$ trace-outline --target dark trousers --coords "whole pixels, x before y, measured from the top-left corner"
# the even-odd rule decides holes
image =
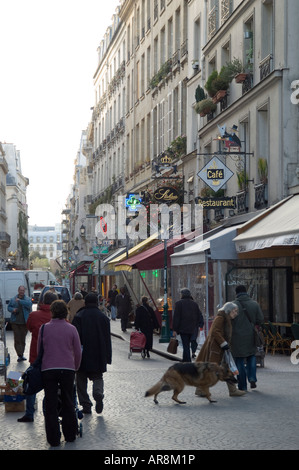
[[[122,331],[126,330],[126,329],[128,325],[129,312],[125,312],[121,313],[121,327]]]
[[[26,344],[26,340],[27,330],[26,324],[21,324],[11,323],[11,325],[14,335],[14,344],[15,350],[18,356],[18,357],[22,357],[24,353]]]
[[[191,362],[190,348],[191,344],[191,340],[192,334],[182,334],[182,333],[180,334],[182,343],[183,351],[183,362]]]
[[[62,430],[66,441],[70,442],[75,440],[78,429],[74,398],[74,388],[75,372],[70,370],[60,369],[52,369],[43,372],[43,376],[45,396],[44,404],[45,424],[47,439],[51,446],[55,446],[59,445],[61,433],[60,434],[59,415],[62,417]],[[59,387],[61,391],[61,403],[59,403],[58,396]],[[61,406],[61,410],[59,410],[59,405]]]

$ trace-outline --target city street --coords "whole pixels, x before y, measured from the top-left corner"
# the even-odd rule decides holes
[[[164,372],[174,362],[159,354],[151,353],[151,358],[143,360],[140,354],[135,353],[129,360],[129,332],[121,333],[119,321],[112,322],[112,331],[125,336],[125,341],[114,335],[112,339],[113,349],[113,362],[105,376],[105,396],[103,414],[97,415],[95,411],[82,419],[83,435],[73,443],[65,443],[63,439],[59,449],[72,450],[99,450],[103,451],[100,455],[109,459],[122,455],[121,451],[140,451],[144,450],[167,451],[162,455],[182,455],[186,452],[191,455],[192,451],[211,450],[298,450],[299,413],[298,398],[299,365],[293,365],[287,356],[266,356],[264,369],[258,368],[258,389],[249,390],[245,397],[229,398],[226,385],[220,382],[212,390],[212,396],[218,403],[211,404],[204,398],[195,396],[193,387],[186,387],[181,396],[187,403],[180,406],[171,400],[171,392],[160,393],[158,406],[154,404],[153,397],[145,398],[144,394],[147,389],[158,381]],[[0,450],[44,450],[51,449],[47,443],[45,435],[41,401],[43,393],[38,395],[38,406],[34,423],[18,423],[17,419],[24,414],[5,412],[4,403],[0,403]],[[7,342],[11,357],[10,370],[25,370],[29,363],[17,363],[12,340],[12,332],[7,331]],[[154,347],[166,350],[166,345],[160,345],[156,336]],[[27,338],[27,351],[30,343],[30,334]]]

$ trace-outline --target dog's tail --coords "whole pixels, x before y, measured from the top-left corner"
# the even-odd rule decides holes
[[[171,386],[161,379],[160,381],[155,384],[155,385],[145,392],[145,397],[156,395],[163,391],[167,391],[171,390]]]

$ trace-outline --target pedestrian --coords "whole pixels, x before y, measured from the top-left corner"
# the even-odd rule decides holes
[[[260,325],[264,320],[263,313],[258,303],[248,296],[245,285],[240,285],[236,287],[236,298],[234,301],[238,306],[239,314],[232,323],[232,353],[239,373],[238,378],[238,386],[240,390],[247,390],[247,379],[251,388],[256,388],[257,377],[256,376],[256,347],[254,337],[254,329],[256,325]]]
[[[14,297],[10,299],[7,309],[11,312],[11,316],[10,321],[14,336],[14,346],[18,357],[17,361],[19,362],[27,360],[24,356],[24,354],[26,343],[27,328],[26,325],[29,315],[32,309],[32,303],[31,298],[25,295],[26,290],[24,286],[19,286],[18,290],[18,294]]]
[[[137,307],[134,326],[142,332],[146,337],[146,343],[145,348],[146,354],[149,359],[150,356],[149,351],[152,350],[153,344],[153,331],[160,328],[159,323],[153,309],[149,304],[146,296],[141,297],[141,305]]]
[[[91,414],[92,403],[87,392],[88,379],[93,382],[93,397],[96,403],[96,412],[101,413],[103,409],[104,387],[103,373],[107,372],[107,364],[111,364],[112,358],[112,351],[110,331],[110,321],[106,315],[99,310],[98,305],[98,296],[94,294],[88,294],[85,298],[85,307],[78,311],[73,320],[73,325],[77,328],[81,342],[82,348],[82,359],[80,367],[76,375],[77,388],[79,403],[83,407],[82,412],[86,414]]]
[[[219,310],[212,324],[206,339],[196,359],[196,362],[213,362],[219,365],[222,363],[225,350],[229,350],[232,336],[232,321],[238,314],[238,308],[236,304],[232,302],[226,302]],[[231,384],[227,382],[229,393],[229,395],[233,397],[245,395],[245,392],[237,389],[235,384]],[[201,396],[203,396],[199,388],[197,388],[195,394]]]
[[[72,323],[74,317],[77,312],[80,308],[84,307],[85,303],[85,302],[81,293],[80,292],[76,292],[73,297],[67,304],[68,310],[68,314],[67,318],[70,323]]]
[[[82,284],[80,288],[80,293],[82,294],[83,298],[84,299],[87,294],[88,294],[86,290],[84,285]]]
[[[66,303],[62,300],[55,300],[50,307],[52,318],[44,327],[43,340],[42,374],[45,394],[44,407],[45,425],[47,440],[51,446],[59,446],[61,435],[59,421],[59,400],[58,393],[60,390],[62,425],[62,430],[64,437],[67,442],[71,442],[76,439],[78,428],[77,418],[75,408],[75,373],[78,369],[80,364],[82,354],[81,349],[80,339],[76,328],[67,321],[67,316],[68,312]],[[41,328],[38,339],[38,353],[41,345]]]
[[[52,302],[58,299],[58,296],[50,291],[47,291],[44,296],[42,301],[39,305],[38,310],[32,311],[29,315],[26,326],[29,332],[31,332],[31,339],[29,360],[30,364],[34,363],[37,357],[37,352],[38,336],[40,327],[44,324],[49,322],[52,318],[52,314],[50,310],[50,306]],[[35,403],[36,395],[34,394],[32,395],[26,395],[26,408],[25,415],[17,420],[19,422],[34,422]]]
[[[124,286],[120,289],[120,293],[116,296],[116,300],[117,314],[120,317],[121,321],[121,328],[123,332],[126,332],[126,330],[128,323],[129,315],[132,309],[131,300],[131,299]]]
[[[204,324],[203,316],[196,302],[192,298],[190,290],[186,288],[181,290],[181,299],[175,303],[175,307],[173,317],[173,335],[175,338],[178,333],[181,338],[183,349],[183,362],[191,362],[190,348],[192,336],[194,335],[195,330],[198,331],[198,328],[202,328]]]
[[[111,311],[111,319],[115,321],[116,320],[117,312],[116,301],[116,297],[118,294],[117,285],[115,284],[111,287],[113,288],[109,290],[108,295],[108,300]]]

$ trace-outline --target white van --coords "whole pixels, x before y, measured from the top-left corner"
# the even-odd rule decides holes
[[[48,271],[36,270],[27,270],[26,269],[25,274],[28,280],[29,292],[28,296],[32,296],[34,290],[42,290],[42,287],[35,287],[36,285],[41,284],[44,286],[47,285],[53,285],[57,284],[57,281],[55,277],[52,272]]]
[[[17,295],[19,286],[25,286],[26,291],[25,292],[26,296],[30,296],[30,292],[27,278],[24,271],[0,271],[0,297],[2,298],[3,310],[4,311],[5,321],[9,321],[11,314],[7,309],[7,307],[11,298]]]

